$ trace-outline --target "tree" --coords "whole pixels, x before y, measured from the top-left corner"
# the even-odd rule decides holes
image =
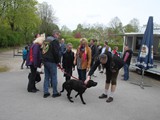
[[[16,44],[16,43],[20,44],[24,42],[25,39],[27,43],[28,38],[29,39],[33,32],[40,22],[39,20],[40,20],[37,14],[36,15],[37,7],[36,9],[37,1],[35,0],[1,0],[0,3],[0,23],[2,23],[0,26],[4,27],[3,28],[3,30],[7,30],[7,34],[3,34],[5,35],[3,36],[7,38],[7,41],[9,41],[12,43]]]
[[[110,27],[108,29],[108,39],[113,42],[117,44],[118,43],[120,42],[118,41],[122,41],[122,38],[120,36],[116,36],[123,33],[124,33],[123,27],[122,23],[118,17],[116,17],[112,19],[109,24]]]
[[[40,32],[43,33],[43,32],[49,35],[51,34],[54,29],[60,30],[59,29],[57,25],[56,26],[57,19],[54,14],[54,13],[53,9],[51,5],[48,5],[48,3],[44,2],[38,5],[38,15],[40,16],[41,22],[40,28]]]
[[[61,29],[61,33],[66,36],[67,35],[71,36],[72,34],[71,30],[66,26],[64,24]]]
[[[138,32],[139,30],[139,23],[138,19],[134,18],[130,21],[130,23],[125,26],[124,27],[124,31],[127,32]]]

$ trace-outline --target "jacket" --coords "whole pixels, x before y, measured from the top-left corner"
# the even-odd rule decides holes
[[[74,52],[70,51],[69,52],[67,51],[63,54],[62,65],[64,69],[71,68],[75,67],[74,66]]]
[[[130,64],[133,52],[131,51],[133,50],[126,50],[124,53],[123,58],[123,60],[128,52],[129,54],[129,55],[126,61],[125,60],[125,64],[131,65]]]
[[[57,39],[53,38],[52,40],[48,40],[44,41],[42,49],[42,56],[43,62],[50,62],[58,64],[60,62],[60,58],[59,54],[60,48],[59,43]]]
[[[85,69],[90,68],[91,62],[91,51],[90,47],[86,46],[88,47],[85,47],[85,49],[84,54],[83,52],[81,56],[80,54],[79,51],[80,53],[79,47],[80,49],[80,45],[77,50],[76,56],[77,66],[78,68],[79,60],[77,59],[80,59],[81,63],[80,65],[81,69]]]
[[[42,46],[36,43],[34,45],[33,43],[30,47],[26,62],[26,65],[29,66],[33,65],[35,67],[41,67],[42,58],[41,53],[41,49],[40,49],[41,47]]]
[[[114,71],[119,71],[119,68],[120,70],[123,66],[123,60],[119,57],[115,55],[113,57],[111,52],[106,52],[103,54],[106,54],[108,58],[106,65],[105,63],[104,66],[106,69],[107,74],[109,72],[111,75],[113,72]],[[91,69],[88,74],[89,76],[93,75],[94,72],[100,64],[101,64],[99,58],[95,63],[91,68]]]

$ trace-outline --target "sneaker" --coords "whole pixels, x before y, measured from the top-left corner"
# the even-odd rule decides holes
[[[109,103],[113,101],[113,97],[110,97],[105,101]]]
[[[107,95],[103,93],[103,94],[99,96],[100,99],[107,98]]]
[[[61,94],[59,93],[55,94],[52,95],[53,98],[61,96]]]
[[[46,93],[42,96],[45,98],[46,98],[51,95],[50,94],[50,93]]]

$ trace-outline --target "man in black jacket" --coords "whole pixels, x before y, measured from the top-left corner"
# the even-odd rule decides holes
[[[116,87],[117,82],[117,78],[119,71],[120,68],[123,67],[123,60],[121,60],[118,56],[114,56],[112,57],[111,51],[110,53],[109,51],[105,53],[100,55],[99,60],[98,59],[92,67],[88,74],[88,76],[86,80],[85,79],[85,84],[87,84],[87,83],[90,79],[90,77],[94,72],[99,65],[102,64],[104,65],[104,68],[106,68],[106,80],[105,89],[104,93],[100,96],[99,97],[100,99],[105,98],[109,97],[108,98],[106,101],[107,103],[108,101],[108,103],[113,101],[113,97]],[[108,92],[109,94],[109,88],[111,84],[111,92],[109,96]]]
[[[90,46],[89,46],[91,49],[92,57],[91,64],[91,68],[93,64],[97,55],[97,48],[95,44],[96,40],[92,39],[90,41]]]
[[[53,93],[52,97],[59,97],[61,94],[58,92],[57,87],[57,82],[58,84],[57,77],[57,65],[59,65],[60,61],[60,56],[59,58],[60,53],[59,55],[60,48],[59,44],[58,39],[60,35],[60,33],[56,31],[55,31],[52,36],[47,37],[47,39],[48,40],[44,41],[42,54],[44,67],[44,75],[45,75],[43,88],[44,92],[44,96],[43,97],[45,98],[49,96],[50,96],[50,94],[48,90],[49,86],[49,82],[51,78],[51,81],[53,89]]]

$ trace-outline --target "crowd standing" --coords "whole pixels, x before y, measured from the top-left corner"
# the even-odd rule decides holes
[[[75,54],[72,50],[72,43],[69,43],[65,44],[65,40],[64,39],[60,39],[60,33],[59,31],[55,31],[50,35],[45,38],[45,34],[40,35],[38,33],[27,51],[26,47],[23,52],[24,56],[23,57],[23,61],[21,67],[23,70],[23,65],[26,60],[26,65],[29,66],[30,70],[31,71],[27,89],[29,93],[30,92],[34,93],[40,90],[36,88],[36,80],[37,68],[41,68],[42,64],[44,67],[44,71],[43,94],[44,92],[43,97],[46,98],[51,95],[50,94],[49,89],[51,84],[53,89],[52,92],[52,97],[57,97],[61,96],[61,95],[57,88],[58,84],[57,75],[57,67],[61,69],[64,74],[65,80],[68,81],[73,77],[72,74],[75,69],[75,65],[77,69],[77,76],[78,76],[77,80],[81,80],[84,84],[87,84],[90,79],[91,81],[91,76],[93,75],[97,68],[101,68],[102,71],[99,72],[103,73],[103,71],[106,75],[105,86],[104,91],[99,97],[99,99],[103,99],[106,98],[108,103],[113,101],[114,95],[116,89],[117,83],[117,77],[121,68],[124,67],[124,80],[128,80],[129,78],[129,67],[132,55],[132,50],[127,46],[124,47],[124,54],[122,59],[118,53],[118,48],[116,45],[112,51],[111,48],[108,44],[108,41],[104,41],[104,45],[102,47],[98,42],[96,46],[96,44],[97,40],[93,39],[91,39],[89,44],[88,45],[88,41],[85,37],[80,39],[80,44],[77,49]],[[106,69],[106,72],[104,72],[104,69]]]

